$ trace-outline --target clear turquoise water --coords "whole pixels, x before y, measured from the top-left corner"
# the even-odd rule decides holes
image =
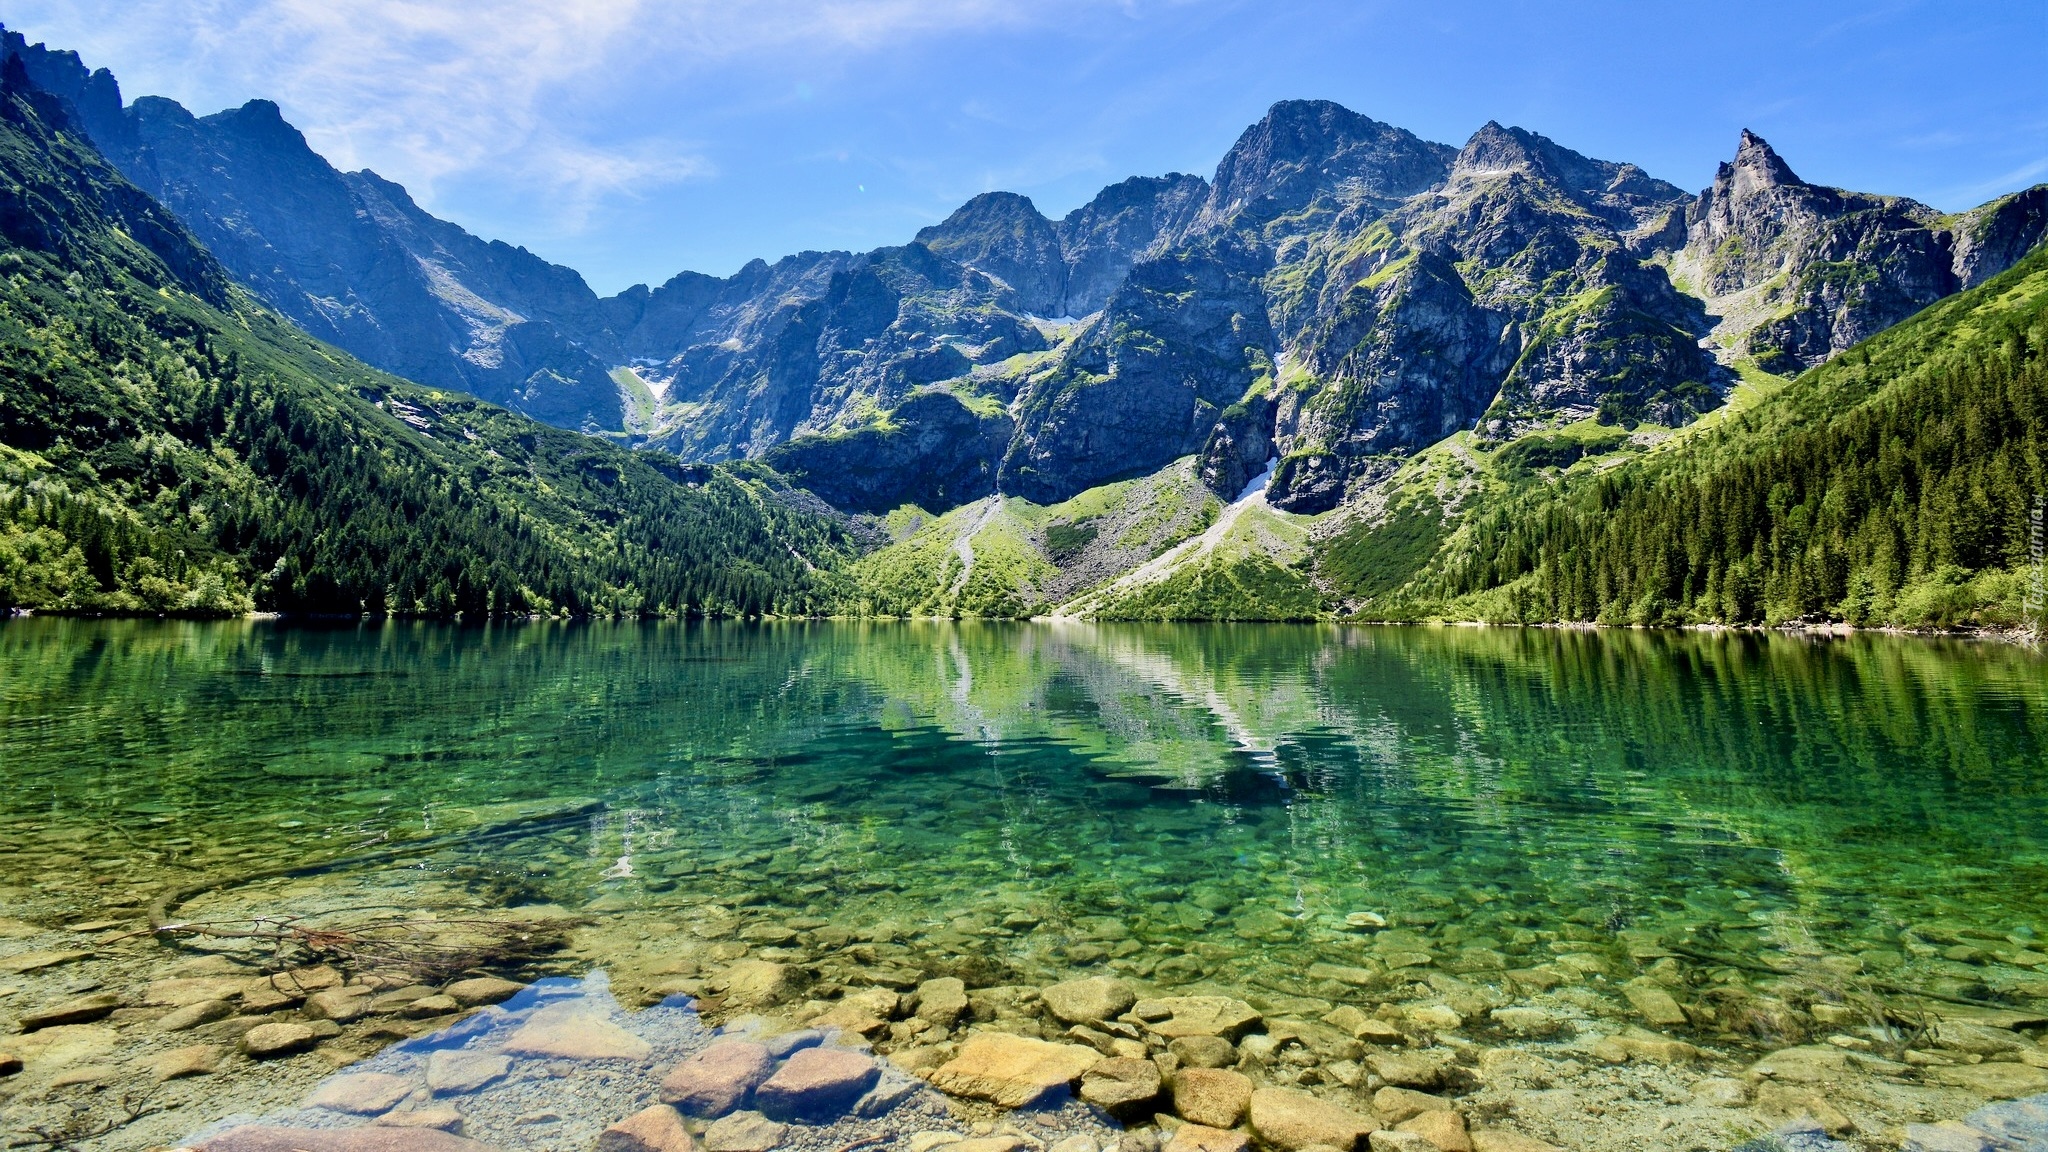
[[[543,901],[643,917],[620,949],[707,900],[765,915],[903,924],[914,962],[982,964],[986,980],[1041,981],[1103,963],[1162,984],[1212,982],[1300,991],[1307,964],[1355,962],[1365,945],[1344,915],[1379,911],[1447,966],[1539,967],[1569,948],[1614,949],[1630,931],[1774,965],[1840,954],[1893,982],[2009,1001],[2048,996],[2032,946],[2048,928],[2048,661],[2017,646],[1911,639],[1408,628],[911,624],[351,626],[20,619],[0,627],[0,898],[44,900],[81,917],[179,877],[340,856],[362,847],[494,818],[512,804],[591,796],[607,806],[589,819],[464,858],[409,861],[420,873],[500,903]],[[1938,952],[1959,940],[1980,950],[1965,961]]]

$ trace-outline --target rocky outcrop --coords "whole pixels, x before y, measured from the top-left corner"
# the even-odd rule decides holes
[[[1744,130],[1733,162],[1721,164],[1714,182],[1687,211],[1687,244],[1673,264],[1724,320],[1716,334],[1722,344],[1774,371],[1794,372],[1817,363],[1959,289],[1949,235],[1936,211],[1908,199],[1868,195],[1813,185],[1801,180],[1761,137]]]
[[[799,436],[767,450],[762,460],[839,509],[879,513],[910,503],[937,512],[979,499],[993,491],[996,470],[1014,427],[1001,411],[979,415],[950,393],[938,390],[915,393],[878,422],[842,432]]]
[[[1998,199],[1963,215],[1955,221],[1952,270],[1960,289],[1972,288],[2011,267],[2048,237],[2048,185],[2037,185],[2031,189]]]
[[[1202,448],[1221,413],[1270,376],[1272,338],[1258,281],[1265,269],[1263,254],[1229,239],[1209,245],[1187,248],[1137,264],[1088,334],[1078,340],[1057,372],[1032,384],[1018,400],[1018,433],[1005,456],[997,484],[1002,491],[1045,502],[1060,501],[1096,484],[1145,473]]]
[[[1436,186],[1445,178],[1454,153],[1449,147],[1423,140],[1409,132],[1378,122],[1329,101],[1288,100],[1274,104],[1265,117],[1244,132],[1219,164],[1196,228],[1238,227],[1298,213],[1319,200],[1364,199],[1388,205]]]
[[[942,224],[921,229],[915,239],[935,252],[1003,280],[1015,292],[1018,306],[1031,314],[1059,315],[1065,291],[1067,269],[1058,232],[1028,198],[1007,191],[980,194],[952,213]]]
[[[1209,190],[1200,178],[1175,173],[1164,177],[1135,177],[1109,187],[1056,223],[1045,218],[1028,198],[1001,191],[976,196],[941,223],[921,230],[915,238],[937,253],[1003,280],[1016,294],[1019,306],[1032,315],[1082,317],[1100,310],[1137,260],[1185,231]]]

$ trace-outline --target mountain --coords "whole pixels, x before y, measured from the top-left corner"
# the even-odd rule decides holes
[[[844,569],[856,611],[1292,619],[1334,613],[1503,612],[1485,581],[1457,583],[1446,565],[1474,540],[1513,540],[1499,516],[1565,516],[1545,493],[1684,459],[1766,461],[1767,441],[1726,439],[1761,413],[1817,412],[1805,384],[1914,318],[1998,282],[2048,234],[2048,185],[1950,215],[1905,199],[1810,185],[1753,132],[1699,194],[1518,127],[1487,123],[1454,148],[1324,101],[1282,101],[1242,134],[1208,178],[1179,174],[1123,180],[1056,220],[1016,193],[985,192],[902,246],[756,260],[727,278],[689,272],[601,299],[573,272],[434,218],[373,172],[336,172],[264,101],[205,118],[149,97],[125,105],[112,76],[9,35],[8,45],[109,155],[221,258],[221,268],[309,331],[386,369],[689,460],[759,462],[709,474],[756,486],[790,483],[890,540]],[[1750,601],[1666,589],[1649,619],[1719,619]],[[1794,600],[1773,585],[1743,612],[1846,604],[1825,580]],[[1603,591],[1588,610],[1577,592],[1542,601],[1561,618],[1620,612]],[[1977,330],[1965,323],[1929,340],[1961,342]],[[1894,593],[1927,574],[1908,563]],[[1527,571],[1497,586],[1528,590]]]
[[[854,548],[814,499],[743,470],[692,467],[545,426],[462,394],[423,387],[376,371],[316,342],[248,296],[190,231],[100,157],[72,119],[78,105],[37,88],[17,54],[0,67],[0,441],[0,608],[217,614],[252,610],[490,615],[811,612],[840,596],[830,573]]]

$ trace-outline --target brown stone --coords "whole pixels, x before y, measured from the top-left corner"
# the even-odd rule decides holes
[[[870,1058],[860,1053],[839,1049],[812,1047],[794,1052],[774,1074],[754,1090],[755,1107],[769,1119],[825,1121],[837,1118],[850,1108],[879,1079],[880,1067]]]
[[[152,1079],[157,1082],[211,1074],[216,1071],[224,1051],[217,1045],[201,1044],[172,1049],[155,1054],[144,1061]]]
[[[1623,994],[1642,1017],[1655,1027],[1672,1027],[1686,1025],[1687,1018],[1682,1008],[1668,990],[1651,981],[1640,979],[1631,981],[1623,986]]]
[[[20,1021],[22,1032],[33,1032],[47,1027],[90,1023],[108,1016],[122,1005],[121,997],[113,993],[102,992],[74,998],[22,1014]]]
[[[1130,1010],[1137,1000],[1135,992],[1126,981],[1107,976],[1094,976],[1051,985],[1042,989],[1040,995],[1047,1010],[1064,1024],[1097,1024],[1114,1018]]]
[[[22,953],[0,959],[0,973],[23,974],[92,957],[92,952],[71,950],[67,951],[38,951]]]
[[[756,1111],[735,1112],[714,1122],[704,1132],[705,1152],[769,1152],[780,1144],[787,1132],[787,1126],[770,1120]]]
[[[198,1145],[199,1152],[493,1152],[492,1146],[438,1129],[375,1125],[331,1130],[322,1130],[263,1125],[251,1125],[233,1128]]]
[[[244,1034],[241,1040],[241,1050],[252,1058],[265,1059],[291,1055],[309,1049],[319,1038],[319,1033],[307,1025],[287,1022],[260,1024]]]
[[[1452,1059],[1448,1053],[1436,1052],[1394,1053],[1372,1053],[1366,1057],[1367,1066],[1389,1085],[1423,1090],[1437,1089],[1444,1084]]]
[[[505,1045],[505,1051],[512,1054],[550,1058],[585,1060],[609,1059],[642,1060],[651,1054],[652,1048],[647,1042],[592,1011],[571,1004],[542,1007],[516,1031]]]
[[[1374,1094],[1372,1100],[1374,1110],[1384,1124],[1397,1125],[1424,1112],[1450,1108],[1450,1102],[1443,1097],[1392,1086],[1381,1089]]]
[[[0,1050],[0,1076],[9,1076],[17,1074],[22,1071],[24,1065],[21,1057],[13,1052]]]
[[[710,980],[709,988],[720,993],[729,1004],[740,1006],[760,1006],[788,999],[796,993],[801,983],[799,973],[789,965],[760,960],[741,960]]]
[[[371,998],[359,990],[332,988],[313,993],[305,999],[302,1011],[311,1018],[333,1020],[339,1023],[345,1023],[360,1018],[368,1012]]]
[[[1061,1044],[1003,1033],[985,1032],[970,1035],[954,1058],[932,1072],[931,1084],[950,1095],[987,1101],[1008,1108],[1020,1108],[1076,1081],[1103,1058],[1093,1050],[1079,1045]]]
[[[1379,1125],[1376,1120],[1296,1090],[1269,1087],[1257,1089],[1252,1095],[1249,1107],[1251,1127],[1263,1142],[1283,1152],[1297,1152],[1320,1144],[1346,1152],[1358,1148]]]
[[[1245,1117],[1254,1089],[1253,1082],[1247,1077],[1234,1071],[1212,1068],[1186,1068],[1174,1076],[1173,1097],[1175,1110],[1181,1117],[1195,1124],[1224,1129],[1233,1128]]]
[[[766,1046],[748,1041],[724,1040],[677,1064],[662,1080],[659,1099],[689,1115],[710,1118],[722,1116],[744,1105],[750,1093],[770,1076],[774,1069],[774,1062]]]
[[[1151,1115],[1162,1088],[1162,1079],[1158,1065],[1148,1059],[1111,1058],[1102,1060],[1082,1075],[1080,1093],[1081,1099],[1105,1110],[1117,1119],[1126,1121]]]
[[[426,1071],[426,1082],[429,1089],[436,1094],[464,1094],[478,1090],[507,1075],[512,1062],[503,1055],[455,1050],[440,1050],[430,1053]]]
[[[597,1139],[597,1152],[693,1152],[695,1143],[678,1112],[667,1104],[655,1104],[639,1111],[604,1130]]]
[[[1440,1152],[1474,1152],[1473,1143],[1468,1135],[1464,1118],[1456,1112],[1447,1110],[1435,1110],[1421,1113],[1398,1125],[1398,1130],[1422,1135]]]
[[[1216,1036],[1188,1036],[1172,1039],[1168,1045],[1168,1050],[1182,1068],[1229,1068],[1237,1062],[1238,1055],[1235,1047],[1228,1041]]]
[[[915,1016],[937,1026],[952,1027],[970,1010],[964,982],[957,978],[942,977],[925,981],[919,985],[915,995]]]
[[[1168,1040],[1185,1036],[1215,1036],[1233,1042],[1262,1025],[1263,1017],[1244,1001],[1218,996],[1183,996],[1140,1001],[1131,1009],[1146,1021],[1145,1028]]]
[[[375,1115],[389,1111],[413,1092],[417,1086],[411,1079],[387,1073],[368,1072],[338,1076],[323,1083],[305,1102],[307,1107],[315,1107],[361,1115]]]
[[[452,997],[441,994],[437,994],[412,1001],[403,1007],[400,1014],[411,1019],[422,1019],[445,1015],[460,1011],[461,1005]]]
[[[443,988],[443,993],[452,998],[463,1007],[474,1007],[502,1002],[523,991],[525,986],[513,981],[492,977],[477,977],[454,982]]]
[[[1164,1146],[1163,1152],[1248,1152],[1251,1140],[1246,1133],[1191,1123],[1178,1126]]]
[[[160,1018],[157,1022],[157,1028],[164,1032],[178,1032],[223,1019],[234,1014],[234,1006],[226,1000],[204,1000],[178,1008]]]
[[[224,976],[157,979],[146,986],[142,995],[142,1003],[147,1006],[181,1008],[207,1001],[237,999],[250,983],[245,977]]]
[[[1931,1068],[1927,1070],[1928,1077],[1937,1082],[1964,1089],[1992,1099],[2011,1099],[2048,1092],[2048,1071],[2025,1064],[2001,1062],[1986,1062],[1981,1064]]]

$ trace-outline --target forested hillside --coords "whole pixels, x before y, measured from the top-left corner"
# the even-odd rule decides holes
[[[1799,377],[1775,396],[1707,432],[1607,471],[1583,470],[1478,511],[1406,591],[1406,612],[1507,620],[1636,623],[1843,621],[1860,626],[2019,625],[2032,552],[2031,519],[2048,483],[2048,247],[1981,287],[1944,301]]]
[[[456,393],[425,389],[377,372],[307,337],[240,290],[175,219],[112,170],[11,56],[0,84],[0,608],[108,611],[489,614],[732,614],[821,612],[837,600],[833,568],[847,545],[834,520],[762,471],[693,467],[557,430]]]

